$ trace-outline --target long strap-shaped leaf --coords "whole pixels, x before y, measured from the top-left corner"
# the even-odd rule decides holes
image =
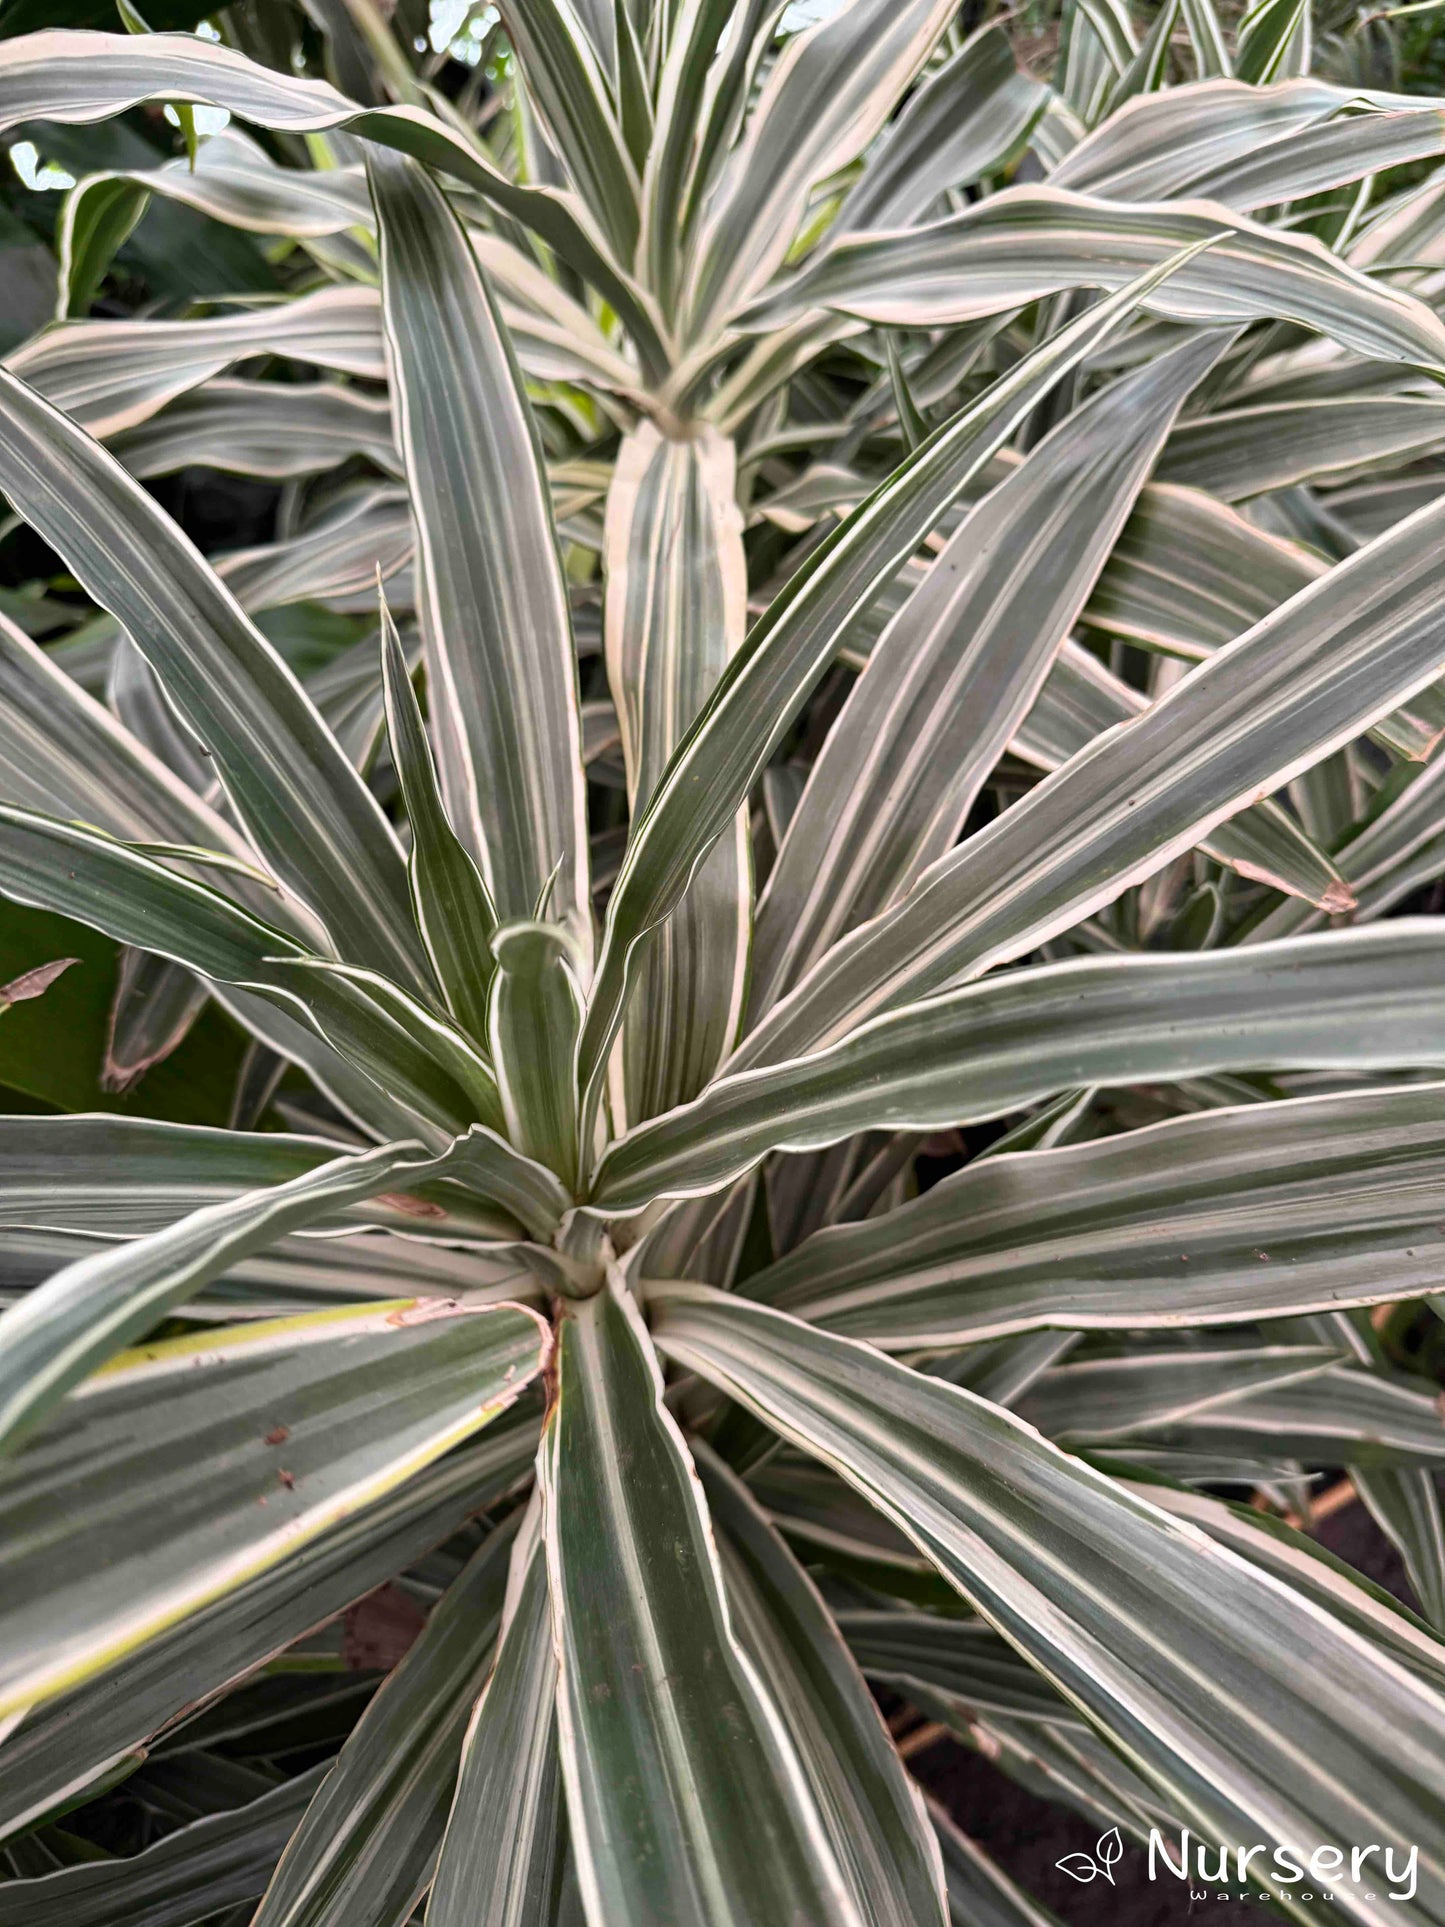
[[[1155,1354],[1140,1351],[1123,1358],[1068,1361],[1045,1374],[1018,1403],[1019,1414],[1050,1437],[1076,1448],[1094,1447],[1110,1452],[1141,1444],[1176,1451],[1249,1455],[1304,1462],[1429,1467],[1445,1464],[1445,1432],[1436,1387],[1429,1381],[1391,1379],[1377,1373],[1341,1366],[1238,1389],[1230,1381],[1231,1355],[1216,1359],[1192,1347]]]
[[[718,36],[729,30],[734,50],[745,58],[751,43],[746,31],[759,13],[758,0],[740,9],[729,0],[682,0],[658,81],[655,124],[644,169],[639,257],[645,279],[666,314],[674,311],[682,245],[688,226],[685,189],[691,167],[708,165],[700,130],[710,99],[716,101],[716,80],[709,82],[715,54],[722,61]]]
[[[326,1768],[322,1763],[233,1810],[209,1815],[173,1832],[135,1856],[67,1867],[49,1876],[3,1885],[6,1927],[142,1927],[197,1918],[196,1907],[213,1917],[238,1903],[254,1902]]]
[[[740,1640],[763,1678],[796,1747],[861,1916],[875,1927],[943,1927],[940,1868],[921,1800],[906,1774],[876,1707],[821,1596],[740,1479],[704,1446],[693,1448],[718,1537],[730,1609]]]
[[[1052,773],[1110,728],[1131,721],[1150,706],[1148,698],[1121,679],[1078,643],[1067,640],[1055,657],[1033,707],[1016,732],[1009,747],[1025,761]],[[1354,895],[1335,862],[1320,849],[1281,805],[1269,798],[1245,808],[1200,839],[1202,850],[1245,876],[1336,913],[1354,908]]]
[[[926,1684],[964,1705],[1025,1720],[1080,1726],[1075,1710],[982,1620],[896,1610],[851,1611],[838,1615],[837,1626],[866,1675],[907,1695],[914,1684]]]
[[[0,374],[0,483],[15,509],[61,554],[91,598],[113,613],[156,670],[176,707],[209,753],[248,830],[272,867],[321,918],[342,954],[386,969],[416,988],[429,977],[410,921],[402,854],[380,808],[283,660],[249,620],[186,536],[104,449],[12,376]]]
[[[637,1128],[607,1150],[598,1167],[593,1200],[601,1207],[631,1211],[660,1195],[701,1195],[740,1174],[770,1149],[814,1149],[867,1129],[927,1129],[1003,1115],[1060,1090],[1087,1085],[1176,1079],[1225,1070],[1284,1066],[1382,1069],[1404,1064],[1445,1064],[1445,931],[1423,919],[1214,952],[1116,956],[1016,971],[872,1019],[826,1050],[770,1068],[722,1077],[692,1104]]]
[[[435,766],[398,633],[382,599],[382,665],[388,735],[412,833],[408,867],[413,909],[418,927],[451,1012],[472,1038],[480,1042],[486,1036],[486,995],[493,964],[490,941],[498,923],[495,908],[475,862],[454,831],[437,784]]]
[[[61,315],[84,312],[110,264],[115,250],[144,216],[152,193],[176,200],[222,222],[256,232],[311,239],[327,237],[369,220],[368,199],[359,167],[314,170],[277,166],[259,145],[234,126],[209,136],[194,156],[149,168],[109,170],[84,177],[66,198],[58,226]]]
[[[640,185],[623,137],[604,66],[571,0],[507,0],[506,27],[527,86],[529,107],[536,112],[618,260],[629,265],[637,245]]]
[[[1432,1468],[1355,1466],[1351,1473],[1357,1492],[1373,1518],[1402,1555],[1409,1580],[1424,1616],[1438,1630],[1445,1621],[1445,1521],[1442,1517],[1439,1493]]]
[[[335,1159],[341,1146],[320,1137],[288,1133],[230,1131],[124,1115],[83,1114],[42,1118],[12,1116],[0,1119],[0,1224],[85,1232],[120,1240],[163,1229],[180,1217],[261,1186],[287,1182]],[[424,1229],[417,1216],[407,1216],[404,1199],[395,1208],[358,1202],[341,1210],[336,1225]],[[488,1220],[485,1210],[458,1227],[464,1235],[482,1230]],[[427,1209],[418,1199],[417,1214]]]
[[[1143,1436],[1241,1404],[1260,1392],[1274,1398],[1312,1380],[1332,1377],[1340,1357],[1328,1344],[1267,1344],[1222,1333],[1206,1344],[1174,1344],[1161,1339],[1156,1349],[1134,1348],[1116,1354],[1106,1350],[1084,1357],[1073,1371],[1067,1358],[1042,1375],[1018,1403],[1029,1411],[1030,1422],[1053,1438],[1068,1438],[1078,1431],[1125,1438],[1136,1430]]]
[[[212,850],[253,865],[255,852],[231,822],[203,801],[165,762],[6,618],[0,615],[0,795],[7,802],[87,823],[132,843],[168,843]],[[236,871],[214,870],[216,884],[261,913],[321,941],[320,928],[295,905]]]
[[[241,119],[276,131],[298,133],[343,130],[424,161],[452,175],[529,226],[608,299],[656,373],[667,365],[656,324],[645,298],[613,259],[582,205],[569,192],[516,184],[487,160],[480,146],[467,142],[441,120],[414,107],[365,108],[325,83],[286,74],[253,63],[232,49],[184,34],[153,34],[142,39],[83,30],[51,30],[6,40],[0,62],[0,130],[37,118],[80,124],[106,119],[149,100],[188,100],[224,108]]]
[[[557,924],[527,922],[502,926],[492,941],[496,964],[491,986],[488,1033],[509,1138],[519,1150],[556,1173],[565,1186],[576,1187],[578,1142],[575,1073],[576,1042],[582,1018],[583,1000],[566,931]]]
[[[1434,680],[1445,663],[1439,616],[1438,546],[1445,529],[1445,505],[1429,505],[1286,602],[1172,689],[1144,715],[1098,738],[1015,807],[933,866],[900,904],[842,941],[751,1038],[744,1062],[797,1053],[869,1013],[1020,955],[1114,898],[1262,794],[1268,795]]]
[[[1141,1487],[1144,1497],[1170,1514],[1193,1523],[1366,1637],[1438,1691],[1445,1687],[1445,1643],[1395,1597],[1313,1539],[1273,1514],[1153,1480]]]
[[[959,1829],[931,1798],[927,1806],[941,1847],[951,1920],[955,1927],[1059,1927],[1058,1917],[1022,1890],[982,1847]]]
[[[1357,1919],[1445,1920],[1445,1872],[1438,1816],[1445,1789],[1445,1700],[1303,1597],[1050,1444],[1013,1416],[937,1379],[924,1378],[864,1347],[701,1288],[671,1290],[654,1301],[653,1331],[667,1355],[716,1382],[804,1449],[824,1459],[899,1525],[953,1583],[1211,1840],[1279,1843],[1306,1858],[1320,1841],[1389,1839],[1420,1846],[1419,1885],[1412,1905],[1350,1894]],[[1260,1855],[1251,1875],[1288,1902]]]
[[[811,187],[861,154],[932,50],[949,10],[939,0],[849,0],[847,5],[787,45],[748,121],[748,129],[697,240],[688,305],[688,326],[695,340],[706,336],[768,278],[789,249]]]
[[[406,1106],[420,1129],[455,1135],[475,1122],[501,1122],[494,1081],[484,1059],[454,1026],[384,977],[308,956],[290,937],[264,923],[206,886],[191,881],[137,850],[36,814],[0,806],[0,895],[76,917],[120,941],[167,957],[213,980],[251,990],[304,1019],[379,1090],[392,1108]]]
[[[426,1914],[427,1927],[552,1927],[563,1886],[565,1832],[556,1722],[556,1667],[545,1553],[536,1523],[536,1498],[515,1543],[507,1622],[496,1655],[496,1664],[467,1729],[455,1793]]]
[[[866,147],[930,52],[949,14],[946,0],[851,0],[810,30],[794,37],[773,69],[747,123],[745,136],[718,186],[710,213],[697,238],[689,279],[687,324],[692,339],[706,338],[765,281],[783,259],[798,226],[810,187],[850,162]]]
[[[362,594],[375,587],[377,577],[390,578],[412,560],[414,545],[412,518],[404,491],[390,487],[366,488],[350,496],[295,537],[216,558],[217,573],[248,612],[302,600]]]
[[[383,293],[394,403],[418,536],[418,588],[443,785],[454,827],[482,866],[502,920],[528,918],[560,863],[554,900],[585,952],[590,948],[585,816],[573,641],[540,447],[515,360],[478,261],[440,191],[414,162],[382,155],[370,163],[382,248]]]
[[[193,464],[275,480],[326,470],[360,454],[390,471],[398,467],[389,403],[335,383],[287,383],[217,378],[173,402],[140,426],[119,432],[110,442],[114,453],[134,476],[147,479]]]
[[[1204,1112],[1092,1144],[992,1158],[944,1180],[918,1200],[870,1221],[823,1230],[747,1283],[747,1294],[891,1351],[968,1342],[1039,1326],[1131,1328],[1245,1321],[1422,1294],[1445,1286],[1445,1243],[1433,1205],[1445,1175],[1444,1086],[1425,1085]]]
[[[1182,0],[1182,12],[1200,79],[1227,76],[1231,73],[1230,57],[1213,0]]]
[[[1150,283],[1148,276],[1064,329],[936,432],[817,549],[756,624],[672,757],[631,837],[609,904],[607,924],[580,1053],[583,1132],[590,1128],[607,1059],[650,933],[676,908],[697,868],[747,798],[750,788],[830,660],[847,623],[890,578],[1042,395],[1117,329]]]
[[[413,1182],[445,1176],[485,1181],[489,1162],[503,1179],[520,1160],[489,1133],[477,1132],[436,1158],[412,1142],[334,1158],[283,1182],[265,1183],[194,1211],[164,1229],[102,1250],[65,1268],[0,1317],[0,1450],[9,1451],[36,1427],[66,1391],[122,1347],[156,1325],[166,1313],[235,1264],[282,1238],[381,1193],[406,1193]]]
[[[462,1526],[470,1515],[503,1499],[531,1470],[536,1448],[536,1418],[526,1413],[504,1416],[473,1440],[212,1603],[59,1700],[36,1709],[0,1752],[0,1837],[22,1828],[104,1773],[122,1755],[417,1560]]]
[[[1002,23],[993,22],[979,29],[915,94],[870,155],[860,179],[838,212],[835,233],[906,226],[924,215],[947,189],[963,186],[998,170],[1015,156],[1045,107],[1048,89],[1021,70]]]
[[[1051,173],[1051,185],[1122,201],[1158,201],[1203,194],[1246,210],[1309,195],[1354,179],[1352,164],[1362,172],[1390,166],[1393,143],[1400,140],[1422,143],[1420,158],[1430,153],[1428,121],[1434,118],[1436,143],[1440,138],[1439,103],[1335,86],[1313,77],[1264,86],[1219,79],[1132,101],[1089,134]]]
[[[618,713],[633,816],[640,816],[674,751],[741,642],[746,622],[746,568],[735,488],[733,446],[710,429],[687,441],[669,441],[645,424],[624,441],[607,499],[605,635],[608,675]],[[721,837],[646,957],[635,1008],[639,1019],[624,1028],[622,1088],[614,1105],[617,1116],[644,1118],[694,1096],[731,1048],[739,1025],[748,952],[751,868],[745,811],[739,811],[731,833]]]
[[[0,1117],[0,1225],[45,1228],[123,1239],[163,1230],[178,1218],[255,1189],[289,1182],[338,1157],[335,1141],[288,1133],[221,1130],[124,1115],[78,1114],[44,1118]],[[526,1164],[490,1133],[477,1131],[449,1147],[444,1185],[407,1186],[347,1205],[326,1229],[377,1228],[470,1243],[514,1240],[524,1223],[540,1236],[548,1237],[566,1206],[565,1195],[550,1174]],[[493,1209],[463,1184],[482,1194],[500,1193],[509,1199],[504,1210]]]
[[[1032,702],[1062,641],[1066,638],[1182,403],[1221,352],[1224,342],[1206,334],[1126,377],[1071,415],[961,523],[919,587],[880,638],[815,762],[773,869],[757,917],[750,1010],[760,1015],[836,939],[904,894],[923,869],[952,848],[985,781]]]
[[[391,1308],[347,1309],[172,1341],[123,1355],[69,1400],[53,1423],[13,1461],[1,1491],[0,1713],[31,1704],[73,1686],[263,1570],[410,1477],[513,1403],[546,1361],[549,1334],[539,1316],[516,1306],[477,1309],[400,1301]]]
[[[435,1605],[422,1632],[370,1703],[341,1749],[280,1860],[254,1921],[256,1927],[397,1927],[409,1919],[434,1870],[471,1707],[490,1670],[501,1620],[513,1530],[506,1525],[490,1535]]]
[[[1197,490],[1156,482],[1146,486],[1097,583],[1085,616],[1090,624],[1192,662],[1229,643],[1329,568],[1315,552],[1256,527],[1238,511]]]
[[[1302,484],[1328,483],[1385,466],[1402,465],[1437,449],[1445,438],[1445,402],[1431,396],[1352,395],[1266,403],[1197,416],[1177,429],[1160,463],[1160,480],[1203,490],[1227,502]]]
[[[96,437],[107,437],[144,423],[166,404],[238,361],[260,354],[276,354],[379,381],[385,374],[377,295],[371,287],[330,288],[253,311],[181,321],[150,320],[81,322],[47,330],[6,358],[6,367]]]
[[[709,1525],[681,1436],[662,1402],[660,1371],[635,1307],[614,1282],[603,1293],[568,1308],[558,1339],[556,1394],[539,1460],[560,1678],[559,1726],[572,1839],[589,1917],[652,1927],[752,1927],[759,1921],[818,1920],[849,1927],[859,1921],[780,1723],[730,1628]]]
[[[0,1446],[12,1452],[69,1389],[129,1342],[155,1326],[170,1308],[223,1271],[232,1257],[238,1259],[356,1200],[405,1182],[431,1162],[415,1142],[340,1157],[292,1181],[244,1193],[225,1203],[205,1207],[167,1229],[78,1261],[0,1316]]]
[[[756,303],[743,319],[750,328],[774,329],[820,306],[893,327],[935,327],[996,314],[1074,287],[1114,287],[1183,246],[1212,237],[1218,243],[1206,260],[1187,267],[1147,298],[1153,312],[1194,323],[1233,324],[1260,318],[1288,318],[1372,357],[1439,369],[1445,359],[1445,326],[1417,299],[1385,288],[1339,262],[1311,238],[1268,228],[1209,200],[1142,204],[1103,200],[1050,187],[1011,187],[946,220],[879,236],[844,241]]]

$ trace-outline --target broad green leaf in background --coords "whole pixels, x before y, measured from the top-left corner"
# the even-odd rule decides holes
[[[327,968],[285,936],[210,889],[121,844],[31,813],[0,807],[0,877],[15,900],[76,915],[121,941],[154,950],[214,980],[257,991],[287,1011],[297,1011],[383,1093],[405,1106],[416,1123],[454,1135],[476,1121],[500,1122],[494,1083],[485,1062],[458,1031],[382,977]]]

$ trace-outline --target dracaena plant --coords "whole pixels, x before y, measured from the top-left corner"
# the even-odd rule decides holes
[[[1408,1900],[1338,1884],[1348,1918],[1445,1922],[1445,1571],[1431,1470],[1445,1449],[1432,1389],[1389,1364],[1369,1310],[1441,1288],[1445,935],[1435,920],[1375,920],[1439,859],[1443,509],[1422,475],[1445,336],[1432,307],[1283,226],[1178,201],[1228,121],[1236,204],[1276,207],[1439,149],[1438,112],[1263,84],[1302,59],[1297,10],[1262,9],[1234,52],[1246,77],[1184,91],[1198,152],[1169,93],[1083,129],[1164,71],[1080,16],[1050,111],[1057,187],[1012,187],[920,224],[969,169],[935,138],[951,57],[875,145],[949,11],[854,5],[775,60],[767,11],[508,15],[527,84],[573,184],[519,183],[425,104],[370,108],[194,40],[45,35],[0,46],[2,117],[93,120],[143,98],[212,101],[266,128],[344,128],[367,145],[345,210],[379,245],[364,375],[384,338],[392,429],[374,431],[404,488],[420,654],[383,604],[371,658],[386,755],[360,748],[120,459],[31,383],[47,337],[0,377],[0,490],[126,639],[107,708],[9,622],[0,627],[0,894],[89,927],[207,988],[254,1043],[229,1130],[116,1114],[0,1118],[9,1308],[0,1320],[0,1815],[16,1880],[0,1889],[6,1921],[255,1918],[259,1927],[506,1923],[926,1923],[1040,1916],[920,1795],[864,1683],[874,1680],[1120,1839],[1178,1827],[1229,1847],[1418,1846]],[[585,767],[576,637],[544,453],[487,247],[455,182],[542,240],[612,312],[570,306],[628,368],[626,434],[607,459],[602,639],[628,824],[616,864]],[[749,556],[731,429],[789,435],[765,409],[843,318],[877,328],[867,409],[830,439],[833,519],[782,503]],[[1424,1618],[1394,1605],[1284,1521],[1318,1466],[1344,1466],[1407,1558]],[[322,1627],[399,1574],[416,1640],[363,1707]],[[175,1826],[140,1852],[87,1865],[72,1810],[128,1795]],[[837,214],[786,260],[814,185],[870,147],[853,193],[900,216],[891,227]],[[1407,514],[1309,492],[1407,450]],[[929,1135],[1007,1120],[1008,1134],[928,1190],[916,1178]],[[1104,633],[1184,661],[1145,695]],[[847,386],[818,364],[790,392],[803,429]],[[885,189],[907,127],[922,180],[901,216]],[[1268,1853],[1247,1876],[1310,1919]],[[1432,206],[1413,189],[1379,248]]]

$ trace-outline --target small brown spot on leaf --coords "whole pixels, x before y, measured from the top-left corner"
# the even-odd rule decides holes
[[[277,1474],[278,1480],[289,1492],[296,1488],[296,1480],[294,1474],[282,1467]]]
[[[270,1446],[278,1446],[288,1440],[290,1435],[289,1430],[285,1425],[279,1424],[265,1435],[264,1443]]]

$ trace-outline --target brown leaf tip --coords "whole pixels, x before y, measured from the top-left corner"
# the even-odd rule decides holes
[[[42,964],[18,976],[0,988],[0,1007],[35,999],[41,996],[63,973],[81,960],[73,956]]]

